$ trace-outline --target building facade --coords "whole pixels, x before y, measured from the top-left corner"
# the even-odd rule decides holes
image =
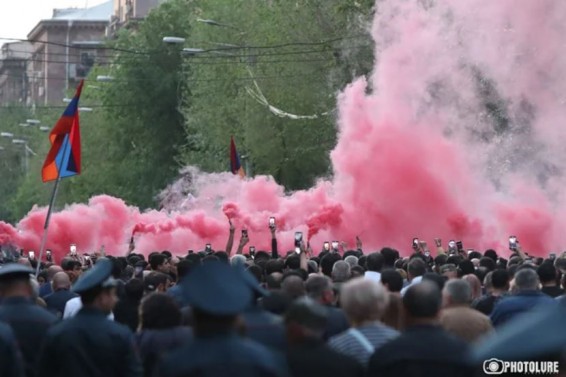
[[[18,104],[26,105],[27,101],[29,88],[29,81],[27,75],[28,64],[32,54],[33,48],[31,43],[27,42],[14,42],[2,45],[0,52],[0,106],[6,106]]]
[[[166,0],[113,0],[113,12],[110,24],[107,33],[107,37],[112,38],[120,28],[127,27],[130,22],[144,19],[149,13],[153,9]]]
[[[85,78],[95,62],[99,62],[106,57],[106,50],[97,48],[102,45],[113,10],[113,1],[111,0],[97,6],[81,9],[74,8],[54,10],[52,19],[41,20],[28,35],[28,40],[32,41],[32,49],[31,58],[27,65],[27,75],[29,86],[27,104],[39,106],[51,104],[60,104],[67,91],[73,89],[81,79]]]

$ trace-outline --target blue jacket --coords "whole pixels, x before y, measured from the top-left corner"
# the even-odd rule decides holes
[[[7,324],[0,323],[0,376],[11,377],[24,377],[24,372],[23,365],[20,353],[17,347],[15,338],[12,330]]]
[[[60,290],[48,295],[44,299],[47,305],[47,309],[54,313],[58,318],[62,318],[64,311],[66,303],[71,299],[78,296],[77,294],[72,292],[68,290]]]
[[[141,363],[135,348],[133,335],[128,328],[107,319],[107,315],[100,311],[90,308],[82,308],[75,317],[66,320],[56,325],[49,331],[40,356],[38,377],[65,377],[88,376],[121,377],[142,377],[143,373]]]
[[[159,372],[159,377],[187,377],[191,376],[210,377],[279,377],[287,375],[285,364],[265,347],[251,340],[241,338],[235,334],[226,334],[208,337],[197,337],[182,347],[168,354],[160,363]]]
[[[513,295],[504,297],[497,302],[490,317],[494,327],[500,326],[519,315],[529,311],[536,306],[543,305],[555,305],[558,303],[552,298],[538,290],[536,291],[523,291]]]
[[[22,297],[12,297],[4,299],[0,305],[0,321],[4,321],[11,326],[19,346],[24,362],[25,370],[28,377],[35,376],[38,370],[38,351],[42,344],[46,336],[48,329],[58,321],[57,317],[45,309],[38,306],[29,299]]]

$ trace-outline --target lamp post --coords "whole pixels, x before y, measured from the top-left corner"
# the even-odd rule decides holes
[[[24,170],[26,175],[29,169],[29,164],[28,149],[27,140],[23,139],[13,139],[12,142],[14,144],[19,144],[24,146]]]

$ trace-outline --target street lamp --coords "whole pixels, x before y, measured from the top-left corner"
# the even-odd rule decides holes
[[[21,139],[13,139],[12,142],[14,144],[24,145],[24,168],[26,173],[28,172],[29,166],[29,160],[28,153],[29,149],[27,145],[27,140]]]
[[[88,107],[80,107],[77,109],[81,112],[92,112],[93,110],[92,108]]]
[[[37,125],[41,123],[40,120],[34,119],[27,119],[26,122],[27,123],[31,125]]]
[[[234,29],[239,31],[243,33],[243,31],[237,27],[236,27],[232,25],[222,23],[214,20],[208,19],[202,19],[198,18],[197,21],[197,22],[204,23],[208,25],[219,27],[222,27]]]
[[[12,138],[15,136],[11,133],[5,132],[0,132],[0,137],[11,138]]]
[[[185,38],[179,37],[167,36],[162,38],[164,43],[173,44],[181,44],[185,43]]]
[[[50,131],[50,128],[47,126],[40,126],[39,129],[40,131],[45,132]]]
[[[65,103],[69,103],[73,100],[70,98],[63,98],[63,102]]]
[[[28,127],[31,125],[27,123],[19,123],[19,126],[24,127]]]

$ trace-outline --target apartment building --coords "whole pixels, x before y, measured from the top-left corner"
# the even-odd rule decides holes
[[[28,42],[13,42],[11,43],[5,43],[0,49],[0,106],[6,106],[18,104],[27,104],[29,83],[27,75],[27,66],[32,54],[33,48],[32,44]]]

